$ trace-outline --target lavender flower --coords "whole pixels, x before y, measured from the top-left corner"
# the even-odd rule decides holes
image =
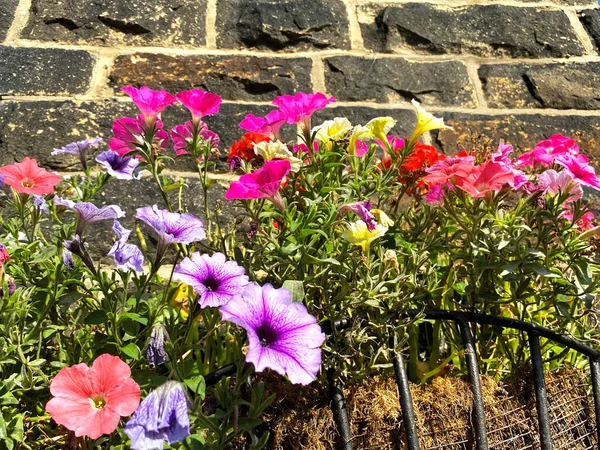
[[[269,367],[281,375],[287,375],[292,383],[308,384],[314,380],[320,368],[321,360],[321,344],[325,341],[325,336],[316,320],[301,303],[291,302],[291,293],[285,289],[275,289],[269,284],[262,286],[253,283],[247,285],[243,293],[235,297],[219,309],[223,319],[237,324],[247,331],[250,346],[245,360],[253,364],[258,373]]]
[[[226,261],[225,255],[221,253],[216,253],[212,256],[195,252],[188,258],[183,259],[173,272],[173,279],[190,285],[199,296],[198,302],[202,308],[222,306],[229,302],[233,297],[242,293],[245,287],[249,282],[249,278],[245,274],[245,270],[234,261]]]
[[[100,137],[71,143],[59,149],[54,149],[50,154],[54,156],[61,154],[70,154],[79,158],[82,165],[85,171],[87,169],[86,152],[88,148],[96,146],[104,140]]]
[[[165,363],[167,355],[164,348],[164,344],[165,340],[169,341],[170,337],[166,329],[163,324],[159,324],[153,327],[150,338],[147,351],[147,359],[150,366],[161,365]]]
[[[339,209],[338,213],[338,217],[343,217],[346,213],[352,212],[367,224],[367,229],[370,231],[374,231],[376,227],[376,222],[375,218],[371,212],[371,202],[367,200],[367,201],[351,203],[344,205]]]
[[[102,165],[106,170],[108,174],[118,179],[128,180],[137,179],[139,178],[139,173],[137,177],[133,174],[135,169],[139,164],[138,160],[131,156],[122,157],[116,152],[110,150],[101,153],[96,157],[96,161]]]
[[[7,285],[8,289],[8,295],[13,295],[15,292],[17,287],[15,282],[14,279],[10,278],[8,281]]]
[[[63,245],[66,250],[70,253],[77,254],[81,259],[94,275],[97,275],[97,271],[92,260],[85,247],[81,239],[80,235],[76,234],[71,240],[67,240],[63,241]],[[63,262],[69,270],[73,270],[69,268],[74,266],[74,262],[72,262],[72,255],[66,254],[63,249]]]
[[[48,207],[46,202],[43,196],[37,195],[33,195],[33,202],[34,206],[38,211],[38,213],[43,213],[47,214],[48,212]]]
[[[155,262],[157,265],[162,258],[167,245],[174,243],[188,244],[205,239],[206,236],[202,222],[194,216],[186,213],[180,214],[158,209],[157,205],[138,208],[136,211],[136,217],[151,226],[158,234],[157,254]]]
[[[141,251],[136,245],[127,243],[131,230],[125,229],[116,219],[114,222],[113,229],[117,235],[117,240],[111,248],[108,254],[109,256],[113,256],[117,269],[127,271],[132,269],[139,273],[143,272],[144,257]]]
[[[62,260],[64,264],[69,271],[73,271],[75,266],[75,265],[73,257],[72,252],[68,250],[65,248],[62,253]]]
[[[141,450],[162,449],[166,440],[170,444],[183,441],[189,434],[190,436],[188,410],[191,405],[182,385],[174,381],[168,381],[150,393],[141,403],[130,420],[125,424],[124,431],[131,438],[131,450]]]
[[[116,219],[125,216],[125,214],[118,205],[108,205],[101,208],[96,207],[94,204],[87,202],[78,202],[76,203],[70,200],[63,199],[59,197],[54,197],[54,205],[64,206],[74,211],[77,216],[77,224],[75,234],[81,236],[82,236],[88,224],[102,220]]]

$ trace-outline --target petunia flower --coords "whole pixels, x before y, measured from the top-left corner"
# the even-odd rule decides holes
[[[538,190],[540,190],[547,194],[569,193],[572,194],[567,198],[566,203],[575,202],[583,197],[583,190],[580,184],[574,181],[573,175],[569,171],[564,170],[559,173],[551,169],[543,172],[538,178]]]
[[[164,325],[159,323],[152,328],[147,350],[147,359],[150,366],[161,365],[165,363],[167,356],[164,346],[164,341],[170,341],[170,337]]]
[[[333,146],[333,143],[347,138],[352,131],[352,124],[347,118],[341,117],[337,117],[332,120],[327,120],[320,125],[312,129],[311,134],[315,134],[315,140],[323,142],[330,151]]]
[[[350,137],[349,142],[347,149],[348,153],[352,156],[361,157],[366,153],[365,148],[357,144],[362,143],[362,140],[371,140],[373,137],[369,128],[364,126],[358,125],[353,128],[352,133]]]
[[[395,155],[398,155],[399,151],[406,145],[404,139],[392,135],[388,135],[387,138],[388,145],[386,146],[382,140],[376,139],[375,141],[384,151],[381,161],[381,166],[386,169],[390,168],[392,164],[392,157],[389,152],[388,147],[392,149]],[[419,146],[419,143],[415,144]]]
[[[251,199],[266,198],[273,202],[282,211],[286,208],[278,192],[283,179],[291,170],[291,165],[289,161],[285,160],[277,160],[275,161],[266,161],[262,168],[248,174],[242,175],[237,182],[232,182],[225,196],[227,200],[236,199]]]
[[[3,244],[0,244],[0,265],[1,265],[9,261],[10,261],[10,256],[6,248]]]
[[[342,234],[343,239],[362,248],[365,253],[369,252],[371,243],[386,233],[393,222],[383,211],[375,209],[371,211],[377,221],[375,228],[372,231],[363,220],[359,220],[353,223],[349,224]]]
[[[194,90],[183,91],[176,94],[176,98],[191,112],[194,123],[198,124],[203,116],[212,115],[218,113],[220,105],[222,101],[221,97],[215,94],[198,89],[192,89]]]
[[[100,137],[97,137],[93,139],[79,141],[71,143],[59,149],[54,149],[51,153],[52,156],[63,154],[69,154],[78,157],[85,171],[87,168],[87,162],[86,158],[87,148],[95,147],[104,140]]]
[[[358,202],[346,204],[340,207],[338,211],[338,217],[342,217],[348,213],[352,212],[357,215],[360,219],[366,223],[369,231],[375,230],[376,226],[375,216],[370,212],[371,208],[371,202],[367,200],[367,201]]]
[[[257,155],[262,157],[265,161],[278,160],[286,160],[290,162],[291,166],[291,171],[296,172],[300,170],[302,164],[302,160],[294,156],[286,144],[280,141],[264,141],[254,145],[254,150]]]
[[[572,176],[575,181],[583,185],[591,187],[597,190],[600,190],[600,180],[596,174],[594,168],[589,164],[588,159],[585,155],[578,155],[564,154],[556,158],[556,163],[562,165],[568,173]]]
[[[441,129],[448,129],[452,130],[452,127],[445,125],[443,118],[438,118],[429,113],[423,108],[420,105],[420,103],[413,99],[411,102],[417,111],[417,124],[410,141],[416,142],[425,132]]]
[[[62,254],[62,261],[65,266],[67,270],[72,271],[74,270],[75,264],[72,252],[64,248]]]
[[[36,209],[37,209],[39,215],[40,214],[42,213],[47,214],[49,211],[48,206],[43,196],[38,195],[34,195],[33,198],[33,204]]]
[[[572,139],[559,134],[554,134],[549,139],[539,142],[532,151],[525,153],[518,157],[519,166],[534,166],[538,164],[545,167],[551,166],[557,157],[562,156],[575,155],[579,154],[579,148],[576,142]]]
[[[472,198],[479,198],[485,196],[488,192],[501,190],[505,185],[514,181],[514,175],[512,170],[503,165],[489,161],[479,166],[475,166],[471,172],[465,177],[458,179],[455,183],[455,185],[469,194]]]
[[[225,255],[221,253],[216,253],[211,256],[195,252],[188,258],[183,259],[177,266],[173,273],[173,280],[180,281],[192,287],[199,296],[198,301],[201,308],[216,307],[226,304],[235,296],[241,294],[245,287],[249,282],[249,278],[245,274],[245,270],[234,261],[227,261]]]
[[[134,171],[139,164],[139,161],[131,156],[122,156],[114,151],[110,150],[101,153],[96,157],[96,161],[105,168],[108,174],[118,179],[128,180],[137,179],[141,176],[140,175],[134,176]]]
[[[264,118],[255,116],[252,114],[247,114],[246,117],[238,124],[241,128],[251,132],[269,136],[273,140],[278,140],[280,137],[280,128],[286,121],[286,115],[278,110],[272,110]]]
[[[116,268],[125,271],[134,270],[139,273],[143,272],[144,255],[136,245],[127,243],[131,230],[126,229],[115,219],[113,226],[113,230],[117,235],[117,240],[111,248],[108,254],[109,256],[113,256]]]
[[[337,101],[334,97],[328,97],[322,93],[310,94],[300,92],[294,95],[284,95],[275,98],[272,103],[279,108],[286,118],[287,123],[292,124],[299,124],[301,129],[304,134],[306,141],[310,139],[311,119],[312,114],[317,110],[325,108],[328,104]]]
[[[140,146],[144,144],[145,126],[145,120],[143,115],[139,115],[135,118],[131,118],[127,117],[115,120],[112,128],[113,136],[109,141],[109,148],[117,153],[121,156],[125,156],[128,153],[139,149]],[[152,146],[161,151],[165,149],[168,145],[168,134],[163,128],[163,123],[158,118],[154,124],[154,130]]]
[[[131,97],[133,101],[139,109],[144,117],[146,126],[152,126],[154,123],[157,117],[164,109],[177,101],[177,98],[166,91],[165,90],[155,91],[145,86],[140,87],[139,89],[132,86],[125,86],[120,89]]]
[[[131,438],[131,450],[146,450],[163,449],[165,441],[171,444],[183,441],[190,433],[190,423],[188,413],[188,409],[192,407],[191,403],[186,394],[182,384],[174,381],[167,381],[147,396],[138,407],[133,416],[125,425],[124,431]]]
[[[249,132],[244,134],[240,140],[233,143],[229,152],[227,161],[230,163],[236,158],[247,163],[254,161],[257,155],[254,150],[254,145],[264,141],[269,141],[271,140],[270,136]]]
[[[174,149],[177,155],[191,154],[191,152],[189,147],[193,139],[193,125],[191,121],[187,121],[185,124],[181,124],[176,126],[171,130],[170,134],[174,145]],[[211,148],[217,148],[220,143],[220,139],[218,135],[212,131],[208,129],[207,125],[203,122],[199,122],[199,136],[201,139],[201,144],[209,143]]]
[[[397,121],[390,117],[378,117],[369,121],[366,126],[373,137],[383,142],[387,142],[387,137],[390,131],[395,125]]]
[[[586,211],[574,225],[577,228],[581,230],[589,230],[594,228],[593,221],[595,217],[591,211]],[[572,222],[574,218],[573,211],[569,209],[565,209],[558,217],[568,220]]]
[[[46,405],[46,410],[55,422],[74,432],[76,437],[85,436],[96,439],[105,434],[109,434],[116,430],[121,416],[128,416],[134,412],[139,405],[140,397],[140,387],[131,377],[131,371],[128,365],[115,356],[103,354],[96,359],[91,368],[83,363],[61,369],[50,384],[50,391],[53,397]]]
[[[76,235],[82,236],[88,224],[103,220],[112,220],[126,216],[125,213],[118,205],[109,205],[99,208],[92,203],[88,202],[74,202],[70,200],[59,197],[54,197],[54,204],[58,206],[63,206],[74,211],[77,216]]]
[[[220,309],[223,320],[235,323],[247,331],[249,346],[246,361],[253,364],[257,373],[269,368],[283,376],[287,375],[290,382],[306,385],[315,379],[319,371],[321,363],[321,346],[325,339],[325,335],[314,317],[310,315],[303,304],[291,301],[291,293],[284,288],[276,289],[270,284],[262,286],[252,283],[247,285],[242,294],[235,297]]]
[[[42,168],[37,165],[37,161],[26,156],[22,162],[0,167],[0,173],[3,177],[3,182],[11,187],[20,193],[27,194],[41,195],[52,193],[55,186],[60,182],[61,177]]]

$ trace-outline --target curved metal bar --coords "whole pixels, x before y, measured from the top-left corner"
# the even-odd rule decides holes
[[[407,441],[407,450],[420,450],[418,438],[416,420],[414,411],[412,398],[402,356],[400,352],[396,352],[394,358],[393,363],[399,394],[399,398],[406,435]]]
[[[549,414],[549,407],[546,386],[544,377],[540,346],[539,337],[535,332],[529,332],[529,337],[534,385],[539,428],[540,442],[542,450],[552,450],[552,441]]]
[[[206,386],[211,386],[219,382],[223,377],[234,375],[237,371],[237,367],[236,363],[230,363],[212,372],[204,377]]]
[[[343,391],[336,381],[334,372],[331,368],[327,373],[327,377],[329,386],[329,394],[332,404],[332,408],[333,416],[340,439],[338,443],[340,450],[353,450],[351,434],[351,427],[346,407],[346,402],[343,393]]]

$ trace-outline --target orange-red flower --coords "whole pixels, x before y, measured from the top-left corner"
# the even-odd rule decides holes
[[[435,147],[418,142],[415,145],[412,153],[407,156],[400,168],[406,171],[419,171],[431,166],[441,160],[445,159],[445,155],[437,151]]]
[[[256,154],[254,150],[254,145],[264,141],[269,141],[271,140],[269,136],[251,132],[244,134],[240,140],[233,143],[230,150],[227,161],[231,163],[232,159],[236,157],[246,162],[251,162],[256,158]]]
[[[45,169],[38,166],[36,160],[25,156],[23,161],[19,163],[15,163],[11,165],[0,167],[0,175],[2,175],[4,183],[10,186],[20,193],[40,195],[52,193],[55,186],[59,183],[61,179],[59,175],[50,172]]]

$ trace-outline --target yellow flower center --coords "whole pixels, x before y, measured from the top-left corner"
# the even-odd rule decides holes
[[[105,407],[106,403],[106,399],[103,397],[102,397],[98,396],[100,397],[95,397],[91,398],[92,403],[93,407],[99,410],[101,410]]]
[[[26,188],[30,188],[34,186],[34,183],[30,180],[26,178],[27,179],[22,180],[21,182],[22,186]]]

